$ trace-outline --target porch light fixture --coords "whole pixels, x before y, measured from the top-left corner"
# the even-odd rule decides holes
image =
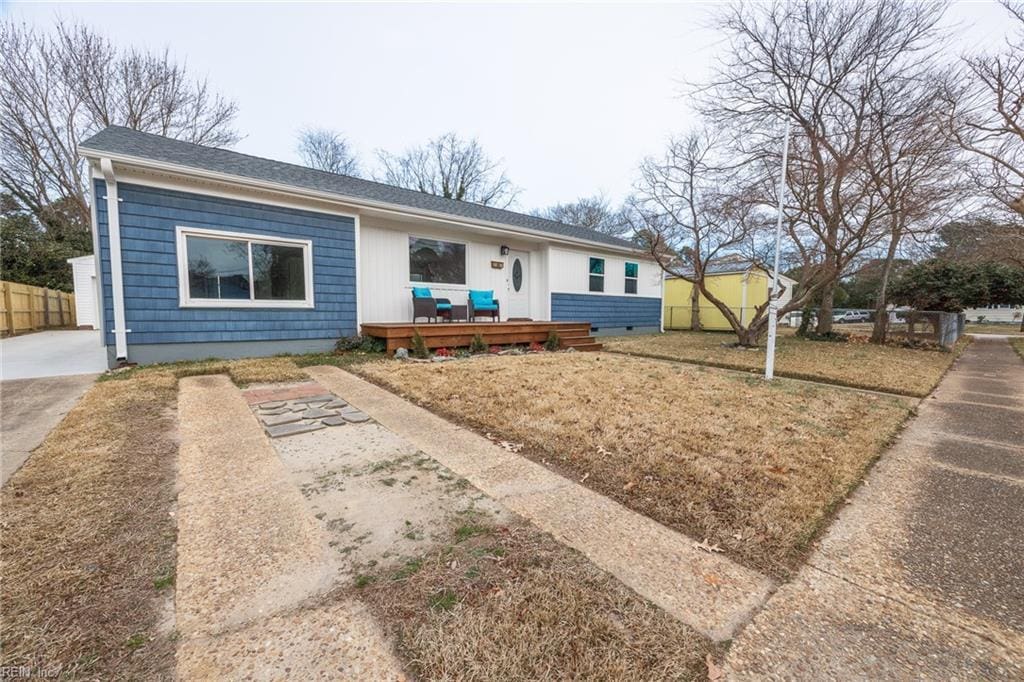
[[[503,244],[500,248],[500,253],[503,257],[504,256],[508,255],[509,251],[509,247]]]

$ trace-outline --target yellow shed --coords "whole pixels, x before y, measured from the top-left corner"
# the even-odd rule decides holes
[[[707,270],[707,289],[717,298],[727,304],[743,324],[754,316],[756,307],[764,304],[768,299],[771,282],[771,273],[759,265],[730,262],[717,265],[710,265]],[[691,319],[693,284],[681,278],[671,276],[665,280],[664,297],[664,325],[666,329],[692,329]],[[706,330],[731,330],[731,325],[717,308],[700,293],[698,302],[701,327]],[[784,303],[791,299],[794,280],[780,274],[780,282],[785,288],[780,301]]]

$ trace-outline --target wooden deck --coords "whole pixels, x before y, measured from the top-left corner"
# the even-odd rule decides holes
[[[451,348],[468,347],[476,334],[481,334],[487,345],[527,344],[533,342],[544,343],[552,330],[559,335],[562,348],[573,348],[580,351],[598,351],[603,347],[590,336],[590,322],[507,321],[503,322],[376,323],[362,323],[361,330],[363,335],[383,339],[386,343],[387,352],[392,353],[399,347],[409,348],[413,334],[416,330],[422,336],[428,348]]]

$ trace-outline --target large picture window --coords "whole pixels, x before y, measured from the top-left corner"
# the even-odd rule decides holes
[[[589,257],[589,292],[604,292],[604,287],[605,260],[603,258]]]
[[[454,284],[461,285],[466,284],[466,244],[409,236],[409,256],[410,282]]]
[[[181,306],[190,307],[313,307],[312,282],[311,243],[303,240],[270,239],[261,236],[185,228],[178,228],[178,246]]]

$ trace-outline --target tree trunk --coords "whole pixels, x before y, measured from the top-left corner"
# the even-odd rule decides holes
[[[736,331],[739,345],[746,347],[755,347],[758,345],[759,329],[753,329],[744,327]]]
[[[699,306],[700,290],[696,285],[692,285],[691,302],[691,330],[696,331],[702,331],[702,326],[700,318],[700,304]]]
[[[887,254],[875,307],[875,319],[870,341],[879,344],[886,342],[888,325],[887,302],[887,288],[893,266],[899,239],[895,236],[891,239]]]
[[[818,311],[816,331],[817,334],[827,334],[832,332],[833,322],[834,292],[837,283],[833,281],[826,285],[821,291],[821,304]]]

